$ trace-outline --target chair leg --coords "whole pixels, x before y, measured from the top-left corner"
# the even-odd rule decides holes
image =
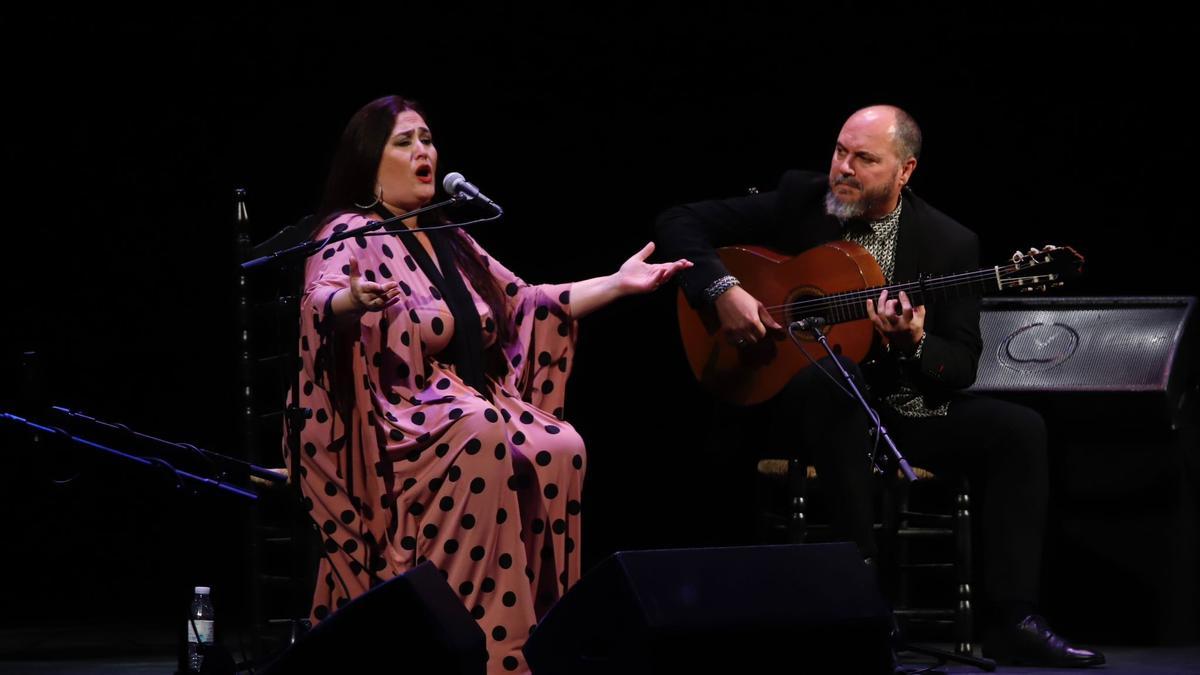
[[[796,457],[788,459],[787,485],[788,505],[789,510],[787,527],[789,544],[804,543],[807,535],[806,506],[807,468],[806,464]]]
[[[971,540],[971,523],[969,489],[967,480],[964,476],[960,481],[960,487],[956,495],[955,530],[958,585],[957,602],[955,616],[956,652],[965,655],[972,655],[973,612],[971,582],[972,569]]]

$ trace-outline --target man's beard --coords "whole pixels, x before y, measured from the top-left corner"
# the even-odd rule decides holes
[[[891,195],[887,185],[873,191],[862,191],[861,195],[857,200],[850,202],[845,202],[839,199],[833,192],[831,187],[827,192],[825,198],[825,212],[841,221],[861,218],[869,211],[874,211],[879,206],[887,203]],[[835,184],[844,183],[857,187],[862,190],[861,183],[852,178],[838,179]]]

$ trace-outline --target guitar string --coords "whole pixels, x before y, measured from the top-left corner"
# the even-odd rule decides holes
[[[876,287],[827,296],[813,297],[787,304],[765,307],[768,312],[811,306],[817,308],[824,306],[829,309],[836,310],[860,306],[867,300],[876,296],[885,288],[896,291],[906,291],[921,290],[923,285],[921,281],[903,283],[888,287]],[[949,275],[930,280],[925,280],[924,284],[931,284],[935,287],[925,290],[934,291],[979,281],[989,280],[997,275],[997,269],[993,268]],[[999,267],[999,273],[1006,276],[1019,269],[1016,263]],[[1028,277],[1036,279],[1047,274],[1039,274]],[[1005,280],[1011,282],[1013,278]]]

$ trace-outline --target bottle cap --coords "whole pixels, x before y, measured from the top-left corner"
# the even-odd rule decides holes
[[[202,586],[198,586],[194,588],[196,594],[206,595],[210,594],[210,587]]]

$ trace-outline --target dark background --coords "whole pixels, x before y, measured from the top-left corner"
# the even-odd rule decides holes
[[[340,131],[354,110],[377,96],[398,92],[424,102],[440,153],[440,173],[459,170],[507,209],[504,220],[472,231],[491,253],[529,281],[566,281],[609,273],[650,238],[655,213],[676,203],[770,188],[785,168],[824,169],[843,118],[862,105],[888,101],[908,109],[925,128],[926,148],[912,185],[920,195],[982,236],[984,265],[1044,242],[1071,244],[1088,257],[1087,273],[1063,292],[1075,295],[1196,295],[1191,239],[1198,182],[1193,66],[1196,31],[1185,21],[1136,4],[1101,15],[1010,6],[979,17],[949,2],[881,13],[865,2],[780,11],[750,3],[641,7],[448,10],[401,6],[332,12],[315,4],[142,11],[104,9],[3,15],[5,207],[2,409],[22,409],[19,354],[36,350],[51,402],[155,435],[237,455],[236,316],[234,310],[233,189],[245,187],[256,242],[313,210]],[[8,425],[0,430],[7,603],[3,625],[98,621],[101,616],[156,623],[172,616],[189,585],[211,581],[235,608],[247,507],[220,496],[182,497],[156,474],[73,454]],[[622,301],[585,319],[566,413],[589,443],[585,568],[617,549],[745,543],[736,518],[750,498],[711,445],[705,395],[695,387],[679,349],[670,292]]]

